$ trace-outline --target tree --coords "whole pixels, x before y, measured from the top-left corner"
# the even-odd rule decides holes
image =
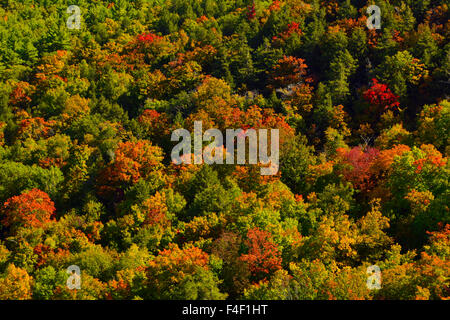
[[[296,85],[301,83],[305,81],[304,77],[305,78],[307,66],[304,59],[298,58],[291,56],[284,56],[282,59],[278,60],[277,65],[273,66],[272,70],[269,74],[270,84],[269,89],[273,90],[286,87],[289,85]]]
[[[368,7],[375,1],[301,0],[189,0],[81,1],[81,29],[66,28],[67,1],[7,1],[0,7],[0,299],[332,299],[449,299],[449,252],[449,108],[450,44],[448,40],[448,4],[441,0],[376,1],[382,12],[381,30],[367,29]],[[180,127],[192,132],[196,121],[203,121],[203,129],[216,128],[224,134],[227,129],[256,130],[259,142],[264,142],[262,129],[279,130],[279,155],[271,152],[273,175],[265,176],[264,153],[254,165],[171,163],[171,132]],[[68,265],[81,266],[82,289],[71,290],[66,286]],[[382,273],[381,290],[369,290],[367,267],[378,265]],[[270,131],[267,142],[275,152],[274,131]]]
[[[371,168],[374,162],[377,158],[379,154],[379,150],[375,148],[369,148],[365,151],[360,147],[355,147],[350,150],[338,149],[338,153],[342,158],[343,167],[341,171],[347,181],[351,181],[354,187],[364,192],[367,192],[375,186],[376,181]]]
[[[177,245],[172,245],[167,249],[161,251],[155,258],[151,260],[147,269],[147,273],[148,281],[144,292],[145,298],[174,299],[181,299],[185,298],[192,299],[224,299],[226,294],[221,293],[217,287],[220,283],[216,276],[210,269],[208,265],[209,261],[209,255],[200,249],[195,247],[188,247],[184,249],[180,249]],[[173,286],[174,282],[178,286]]]
[[[392,93],[386,85],[379,83],[377,79],[372,79],[372,84],[370,88],[366,90],[363,94],[365,100],[374,106],[385,110],[399,106],[398,97]]]
[[[448,156],[450,151],[448,147],[450,137],[447,130],[448,130],[450,123],[450,103],[448,100],[444,100],[436,105],[425,105],[419,115],[418,123],[419,127],[417,133],[420,143],[431,143],[435,146],[442,152]],[[443,149],[445,145],[447,148]]]
[[[387,184],[393,198],[387,203],[388,208],[403,213],[392,215],[399,225],[397,229],[410,243],[423,242],[425,235],[425,231],[435,230],[439,222],[448,223],[448,220],[443,213],[447,211],[448,205],[444,200],[448,195],[448,180],[449,172],[447,159],[432,145],[423,145],[419,148],[415,147],[410,151],[403,153],[401,157],[396,157],[393,161]]]
[[[134,142],[130,141],[119,143],[115,151],[113,160],[109,166],[101,173],[99,178],[101,186],[101,192],[111,190],[111,188],[125,187],[128,185],[137,183],[141,178],[145,179],[162,169],[162,150],[158,147],[152,145],[150,141],[146,140],[142,140]]]
[[[424,65],[420,61],[419,59],[415,58],[407,51],[399,51],[393,56],[387,56],[384,62],[377,69],[378,79],[383,82],[386,83],[393,93],[402,98],[406,97],[407,93],[407,88],[418,84],[420,80],[427,76],[428,72]]]
[[[250,284],[249,279],[250,275],[250,271],[246,262],[239,258],[239,253],[242,240],[241,240],[240,236],[232,232],[224,232],[220,237],[215,240],[212,246],[212,253],[222,259],[223,263],[220,276],[223,281],[220,287],[224,287],[224,292],[230,293],[230,298],[238,297],[243,293],[245,288]]]
[[[328,89],[331,94],[334,103],[337,104],[345,101],[346,98],[350,93],[348,78],[353,74],[356,69],[357,65],[355,60],[346,48],[342,51],[339,51],[335,58],[330,62],[329,80],[327,84]]]

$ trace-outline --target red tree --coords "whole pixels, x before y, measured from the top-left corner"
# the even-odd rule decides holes
[[[31,191],[25,192],[18,196],[15,196],[9,199],[4,203],[2,215],[5,217],[1,220],[4,225],[13,229],[19,227],[45,227],[50,222],[51,222],[55,212],[55,208],[54,204],[48,195],[44,192],[38,189],[32,189]]]
[[[308,81],[310,80],[305,78],[307,71],[307,66],[304,59],[298,58],[291,56],[285,56],[281,58],[273,68],[269,75],[270,79],[270,84],[268,87],[271,89],[275,89],[285,87],[292,84],[298,84],[304,81]]]
[[[252,4],[247,7],[247,16],[248,20],[251,20],[255,18],[256,16],[255,4],[253,0]]]
[[[274,271],[281,269],[281,264],[282,260],[280,252],[275,243],[273,243],[271,235],[269,232],[261,230],[257,228],[253,228],[248,231],[247,235],[247,239],[245,242],[249,249],[247,254],[241,255],[240,259],[248,263],[251,273],[259,280],[267,276]]]

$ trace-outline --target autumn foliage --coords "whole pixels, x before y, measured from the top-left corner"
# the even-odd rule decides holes
[[[77,300],[175,300],[321,300],[325,299],[356,300],[449,300],[450,212],[450,134],[448,4],[444,1],[406,1],[270,0],[83,1],[78,4],[82,15],[80,29],[69,29],[65,22],[69,17],[67,1],[6,1],[0,3],[0,299]],[[194,124],[202,120],[202,131],[217,128],[225,139],[216,149],[230,153],[226,131],[242,129],[239,138],[255,129],[258,141],[267,129],[268,154],[276,136],[270,130],[279,130],[278,164],[271,163],[277,174],[261,176],[263,146],[258,146],[258,164],[249,164],[249,139],[245,138],[246,163],[173,163],[172,152],[177,143],[172,135],[177,128],[187,130],[191,145],[181,159],[194,159]],[[381,29],[367,29],[368,5],[377,4],[382,11]],[[367,287],[368,267],[379,266],[383,283],[379,289]],[[81,268],[81,288],[69,289],[67,267],[75,265]],[[201,141],[202,149],[213,141]]]
[[[248,253],[241,256],[240,259],[249,264],[250,270],[255,277],[258,278],[266,276],[275,271],[281,268],[281,264],[282,260],[278,249],[274,243],[272,242],[270,233],[257,229],[250,229],[247,234],[247,239],[245,243],[248,247]]]
[[[399,97],[392,93],[386,84],[379,83],[377,79],[372,79],[372,84],[370,88],[366,90],[363,94],[364,99],[372,105],[381,107],[383,109],[392,109],[399,106],[400,104],[398,100]]]
[[[53,219],[56,210],[54,204],[48,195],[44,192],[38,189],[33,189],[20,195],[12,197],[5,202],[2,209],[3,216],[2,223],[6,226],[12,228],[24,227],[29,228],[46,228]]]

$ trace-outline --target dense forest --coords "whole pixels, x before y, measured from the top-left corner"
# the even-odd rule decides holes
[[[450,14],[447,0],[276,0],[272,1],[230,0],[76,0],[0,0],[0,299],[416,299],[450,299],[450,166],[448,159],[450,152]],[[206,128],[279,129],[279,171],[270,177],[260,174],[260,165],[173,164],[171,133],[179,127],[192,131],[196,120]],[[380,29],[367,28],[370,4],[381,8]],[[77,289],[69,286],[68,266],[79,266],[81,277]],[[372,289],[367,283],[372,265],[380,268],[380,288]],[[68,6],[79,6],[79,15]]]

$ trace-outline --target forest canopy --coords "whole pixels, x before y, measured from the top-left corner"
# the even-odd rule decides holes
[[[450,18],[447,0],[328,0],[167,0],[76,0],[0,0],[0,299],[401,299],[450,299],[450,165],[447,158],[450,154]],[[261,176],[259,165],[175,164],[171,162],[172,132],[183,127],[193,133],[194,121],[202,121],[205,128],[230,129],[279,129],[279,171],[274,176]],[[380,30],[367,27],[369,5],[381,8]],[[367,284],[369,266],[381,269],[381,287],[373,291]],[[80,288],[69,287],[67,267],[75,265],[81,270]],[[76,14],[67,9],[71,4],[80,8],[78,26],[70,24]]]

